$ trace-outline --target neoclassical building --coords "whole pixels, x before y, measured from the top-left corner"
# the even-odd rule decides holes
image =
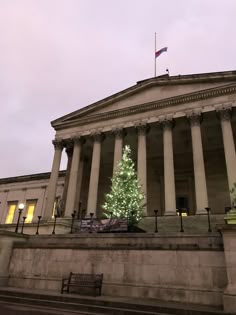
[[[60,211],[65,218],[70,217],[72,212],[76,210],[78,218],[85,214],[95,213],[97,217],[101,216],[105,193],[110,190],[110,180],[118,162],[121,158],[124,145],[129,144],[132,151],[132,156],[137,168],[138,177],[146,197],[146,216],[153,215],[153,209],[159,209],[159,215],[165,216],[176,215],[176,209],[185,208],[189,215],[198,215],[206,213],[205,208],[210,207],[213,214],[223,214],[231,204],[229,190],[236,181],[236,157],[235,153],[236,119],[235,111],[236,101],[236,71],[173,76],[165,75],[140,81],[135,85],[95,103],[55,120],[51,123],[56,132],[53,144],[55,149],[50,178],[45,185],[46,191],[40,195],[44,201],[37,213],[42,215],[44,219],[51,219],[55,206],[55,201],[60,200]],[[59,174],[61,155],[67,153],[68,159],[67,168],[59,188]],[[2,205],[2,223],[5,223],[10,200],[5,197],[4,206]],[[0,192],[4,192],[6,182],[0,183]]]
[[[158,209],[160,215],[176,215],[176,209],[180,207],[187,209],[190,216],[206,213],[205,208],[209,206],[214,214],[223,214],[226,208],[231,205],[229,190],[236,181],[236,159],[235,150],[236,118],[234,114],[234,108],[236,104],[236,71],[225,72],[174,76],[165,75],[141,81],[127,89],[53,121],[52,125],[56,132],[54,143],[55,151],[49,184],[44,216],[50,218],[55,200],[58,175],[62,151],[65,147],[69,153],[64,190],[65,200],[64,217],[70,216],[73,210],[85,209],[87,214],[94,213],[100,217],[105,193],[109,191],[110,181],[115,168],[122,155],[122,148],[126,143],[131,146],[133,157],[136,164],[138,177],[146,197],[146,215],[153,215],[153,210]]]

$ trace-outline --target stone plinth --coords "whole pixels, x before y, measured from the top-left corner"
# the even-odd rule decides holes
[[[185,236],[180,233],[170,236],[160,236],[153,233],[137,234],[121,233],[117,234],[109,233],[83,233],[85,234],[49,235],[30,236],[26,244],[15,244],[12,253],[9,269],[10,277],[9,286],[31,289],[40,289],[60,291],[62,277],[68,276],[69,272],[90,273],[104,273],[102,294],[105,295],[161,299],[167,301],[176,301],[209,305],[222,306],[222,297],[227,281],[222,240],[219,234],[205,235]]]
[[[13,246],[14,248],[14,243],[21,243],[26,241],[27,237],[22,235],[22,234],[6,231],[0,231],[0,286],[4,286],[7,285],[9,276],[8,269],[10,262]]]
[[[228,284],[224,292],[223,296],[223,300],[224,310],[228,312],[231,312],[236,314],[236,225],[230,224],[232,225],[228,225],[222,226],[220,227],[223,236],[224,248],[226,268],[228,281]]]

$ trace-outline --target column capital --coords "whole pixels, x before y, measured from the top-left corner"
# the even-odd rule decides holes
[[[112,133],[115,137],[116,138],[122,139],[126,134],[126,132],[122,126],[118,126],[113,128],[112,129]]]
[[[72,138],[67,138],[69,139],[63,139],[63,145],[65,148],[66,154],[67,152],[68,157],[71,156],[72,156],[73,150],[73,146],[74,144]]]
[[[200,126],[201,122],[202,122],[203,118],[201,110],[197,110],[199,111],[188,111],[186,112],[186,116],[191,126]]]
[[[160,116],[159,119],[159,123],[160,123],[163,130],[172,130],[174,128],[175,124],[175,122],[172,115],[167,115],[165,116]]]
[[[103,133],[100,131],[95,131],[91,133],[90,136],[93,140],[95,142],[101,142],[103,141],[105,137],[104,133]]]
[[[81,145],[85,143],[85,138],[80,135],[76,135],[78,136],[71,137],[73,138],[71,139],[74,145],[76,144]]]
[[[226,121],[230,121],[232,116],[232,104],[230,103],[226,103],[228,104],[224,104],[216,106],[215,105],[216,114],[219,120]]]
[[[146,135],[150,129],[150,127],[147,123],[146,121],[139,121],[134,124],[134,125],[138,135]]]
[[[54,139],[53,141],[52,139],[52,144],[53,144],[55,149],[61,149],[62,150],[64,145],[63,144],[63,140],[61,139]]]

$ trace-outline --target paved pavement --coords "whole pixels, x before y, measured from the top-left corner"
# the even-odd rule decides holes
[[[3,315],[51,315],[55,314],[60,315],[80,315],[89,314],[87,313],[79,313],[75,311],[65,311],[56,309],[52,309],[43,307],[27,306],[22,305],[13,303],[9,304],[8,303],[0,302],[0,314]]]

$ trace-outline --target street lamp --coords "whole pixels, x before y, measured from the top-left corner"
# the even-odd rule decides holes
[[[184,232],[183,224],[182,215],[182,208],[181,208],[179,209],[178,210],[178,211],[180,219],[180,225],[181,227],[180,232]]]
[[[71,224],[71,230],[70,232],[72,235],[73,231],[73,227],[76,214],[76,210],[75,209],[71,215],[72,219]]]
[[[52,234],[56,234],[55,233],[56,222],[58,215],[55,214],[54,217],[54,222]]]
[[[19,223],[22,212],[24,208],[24,204],[22,203],[20,203],[18,207],[19,212],[18,217],[17,224],[15,229],[15,233],[19,232],[18,231]]]
[[[24,224],[27,217],[25,215],[23,218],[22,228],[21,229],[21,234],[23,234]]]
[[[40,221],[42,216],[38,216],[37,228],[36,233],[37,234],[39,234],[39,227]]]
[[[154,209],[155,217],[155,233],[159,232],[158,231],[157,223],[157,219],[158,209],[156,209],[155,211]]]
[[[211,208],[207,207],[204,209],[207,211],[208,221],[208,232],[212,232],[210,218],[210,209]]]
[[[94,213],[90,213],[90,229],[89,233],[92,233],[92,231],[93,219]]]

